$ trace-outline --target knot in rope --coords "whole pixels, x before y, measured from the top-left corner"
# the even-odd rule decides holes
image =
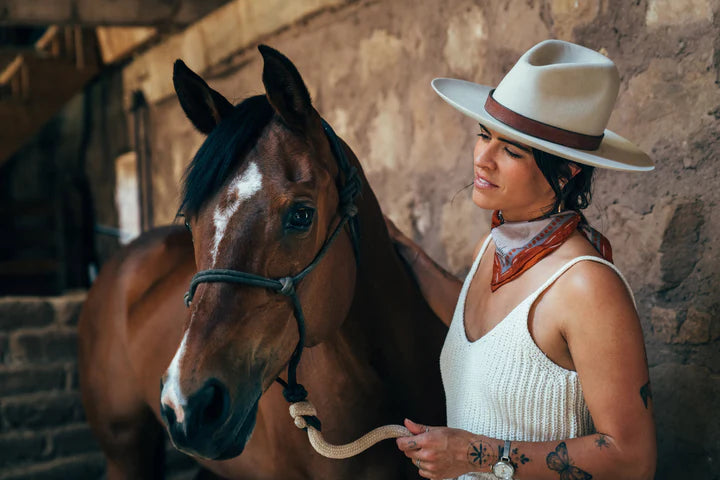
[[[289,408],[290,414],[293,419],[296,426],[301,429],[306,430],[309,426],[319,431],[321,430],[320,420],[317,417],[317,412],[314,406],[310,402],[304,401],[291,404]]]
[[[357,206],[353,203],[349,203],[342,206],[342,214],[345,216],[350,217],[354,217],[358,214],[358,210]]]
[[[292,296],[295,292],[294,281],[293,277],[284,277],[279,279],[280,284],[281,283],[282,287],[278,292],[282,294],[288,296]]]
[[[295,403],[302,402],[306,400],[308,394],[306,390],[302,385],[298,383],[293,383],[295,384],[286,385],[283,391],[283,395],[286,400],[290,403]]]
[[[190,291],[187,291],[184,295],[184,302],[186,306],[186,307],[190,307],[191,303],[191,300]]]

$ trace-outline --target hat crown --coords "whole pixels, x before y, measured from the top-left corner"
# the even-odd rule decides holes
[[[493,98],[504,107],[530,119],[569,131],[593,136],[602,135],[606,127],[619,90],[619,75],[615,64],[602,54],[578,45],[558,40],[548,40],[538,44],[526,52],[498,85],[493,94]]]

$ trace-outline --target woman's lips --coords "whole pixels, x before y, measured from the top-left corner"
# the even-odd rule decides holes
[[[474,182],[474,184],[475,188],[480,189],[489,189],[498,188],[498,186],[492,183],[480,176],[476,176]]]

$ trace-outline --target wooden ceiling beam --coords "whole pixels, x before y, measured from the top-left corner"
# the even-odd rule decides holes
[[[97,43],[94,30],[85,30],[75,26],[55,30],[54,35],[45,39],[37,44],[35,49],[11,58],[7,53],[0,52],[0,58],[6,65],[0,73],[0,124],[4,126],[0,131],[0,167],[46,123],[73,96],[82,90],[84,86],[99,70],[101,62],[98,56]]]
[[[46,25],[119,26],[157,26],[164,27],[173,26],[184,27],[206,15],[218,7],[228,2],[227,0],[49,0],[0,0],[0,25]]]

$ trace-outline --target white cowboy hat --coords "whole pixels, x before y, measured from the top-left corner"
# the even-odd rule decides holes
[[[432,87],[450,105],[489,128],[511,139],[552,154],[580,163],[603,168],[627,171],[646,171],[654,169],[653,161],[633,143],[605,128],[617,96],[620,80],[615,64],[602,54],[575,44],[558,40],[546,40],[534,46],[524,54],[495,88],[457,79],[437,78],[432,81]]]

